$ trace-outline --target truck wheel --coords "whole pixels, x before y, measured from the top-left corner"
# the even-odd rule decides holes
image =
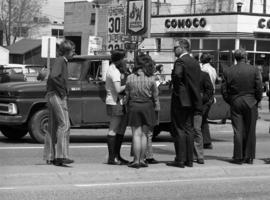
[[[1,129],[0,129],[3,135],[8,138],[14,140],[16,139],[20,139],[25,136],[28,132],[28,131],[29,130],[20,128],[8,127],[1,127]]]
[[[46,131],[48,128],[48,114],[49,114],[47,109],[42,109],[33,114],[33,115],[30,120],[28,125],[29,127],[29,131],[30,135],[34,141],[40,143],[44,143],[44,139]]]

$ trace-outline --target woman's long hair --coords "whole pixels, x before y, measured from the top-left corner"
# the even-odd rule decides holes
[[[142,69],[145,75],[149,77],[154,75],[155,69],[155,63],[149,55],[145,54],[141,53],[143,54],[138,55],[135,60],[135,67],[134,71],[136,72],[137,71],[140,69]]]

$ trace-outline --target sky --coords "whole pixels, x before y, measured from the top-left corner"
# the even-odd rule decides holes
[[[47,4],[43,7],[42,14],[49,17],[52,21],[57,21],[62,22],[64,19],[64,2],[76,1],[80,1],[78,0],[47,0]]]
[[[83,1],[81,0],[47,0],[48,2],[44,7],[42,11],[42,14],[49,17],[52,21],[57,21],[62,22],[64,19],[64,2],[77,1]],[[167,0],[168,3],[177,4],[185,4],[191,0]],[[164,0],[160,0],[161,2]]]

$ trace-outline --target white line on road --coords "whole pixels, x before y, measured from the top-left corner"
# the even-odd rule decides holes
[[[109,187],[127,185],[137,185],[146,184],[144,185],[153,184],[160,184],[177,183],[192,182],[196,182],[201,181],[199,182],[214,181],[232,181],[249,180],[254,179],[252,180],[259,179],[270,179],[270,176],[244,176],[240,177],[223,177],[205,178],[201,178],[185,179],[179,180],[181,179],[173,180],[163,180],[147,181],[143,181],[125,182],[118,182],[106,183],[88,184],[76,184],[73,186],[78,187],[100,187],[107,186]]]
[[[26,190],[31,189],[29,190],[34,190],[34,188],[55,188],[53,189],[60,188],[74,187],[79,188],[85,188],[106,187],[115,187],[119,186],[136,185],[143,185],[164,184],[173,184],[191,182],[196,182],[194,183],[203,182],[210,182],[215,181],[213,182],[224,181],[239,181],[237,182],[244,181],[251,181],[267,179],[270,180],[270,176],[264,176],[266,175],[262,176],[256,176],[224,177],[203,178],[180,179],[172,180],[161,180],[143,181],[123,182],[102,183],[88,184],[67,184],[47,185],[34,185],[24,186],[4,187],[0,187],[0,191],[3,190]]]
[[[26,147],[0,147],[0,150],[20,150],[25,149],[23,150],[30,149],[42,149],[45,147],[41,146],[30,146]],[[87,146],[70,146],[70,148],[75,149],[94,148],[107,148],[107,146],[105,145],[95,145],[91,146],[89,145]],[[162,145],[157,144],[153,145],[153,147],[165,147],[168,145]],[[122,145],[123,148],[130,148],[130,145]]]
[[[3,187],[1,188],[0,186],[0,190],[14,190],[16,188],[12,187]]]

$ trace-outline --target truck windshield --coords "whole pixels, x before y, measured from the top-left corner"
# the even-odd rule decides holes
[[[78,80],[80,79],[82,64],[81,62],[69,62],[68,65],[68,79],[71,80]]]

